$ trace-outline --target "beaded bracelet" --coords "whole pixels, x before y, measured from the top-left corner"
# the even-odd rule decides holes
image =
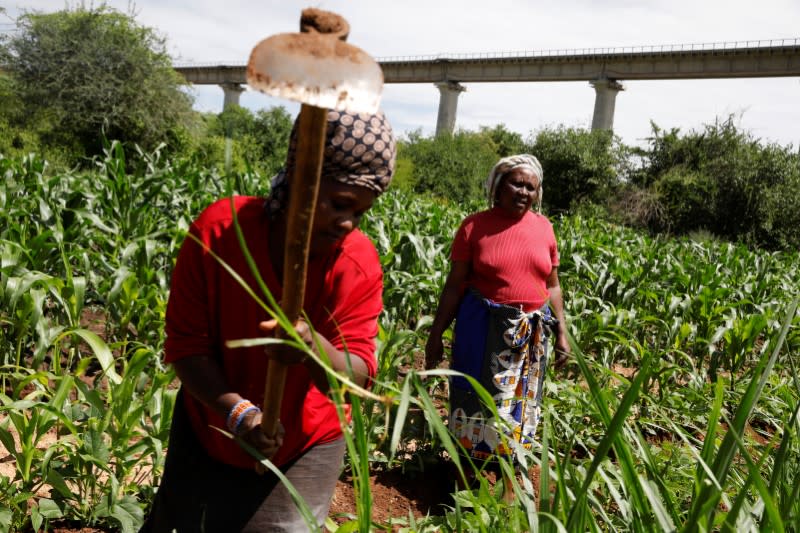
[[[239,430],[246,414],[252,411],[261,411],[258,407],[248,400],[242,399],[235,404],[230,410],[226,420],[226,425],[230,432],[235,435],[239,435]]]

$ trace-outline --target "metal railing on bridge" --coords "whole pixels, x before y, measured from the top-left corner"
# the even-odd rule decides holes
[[[587,48],[577,48],[467,53],[446,53],[422,55],[388,56],[374,58],[380,63],[417,62],[427,62],[441,60],[460,60],[511,59],[515,58],[609,56],[636,55],[722,51],[723,52],[770,48],[800,48],[800,38],[785,39],[753,40],[742,41],[674,44]],[[246,67],[246,62],[239,59],[232,61],[195,62],[174,62],[173,66],[177,68],[208,67],[226,66],[231,67]]]

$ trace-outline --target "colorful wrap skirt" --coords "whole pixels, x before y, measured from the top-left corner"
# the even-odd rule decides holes
[[[467,379],[458,375],[450,380],[450,410],[449,427],[470,457],[479,461],[496,460],[498,456],[512,457],[517,447],[532,448],[541,413],[541,403],[547,359],[547,340],[557,324],[547,305],[530,313],[525,313],[520,309],[497,303],[483,297],[474,290],[467,290],[457,315],[451,368],[475,378],[492,397],[496,412],[486,406]]]

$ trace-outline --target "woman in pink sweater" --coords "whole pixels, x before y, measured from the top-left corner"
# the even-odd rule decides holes
[[[531,209],[534,204],[541,208],[543,174],[541,164],[533,155],[522,154],[500,159],[486,181],[490,209],[467,216],[458,230],[451,249],[451,269],[444,286],[426,347],[426,366],[433,369],[440,361],[444,353],[442,335],[455,318],[456,322],[451,368],[477,379],[494,399],[496,411],[484,405],[468,381],[460,376],[450,382],[450,429],[464,448],[465,454],[479,463],[502,456],[512,456],[518,446],[531,447],[540,418],[542,391],[547,360],[547,339],[555,337],[556,364],[563,363],[569,351],[558,272],[559,259],[555,235],[547,218]]]

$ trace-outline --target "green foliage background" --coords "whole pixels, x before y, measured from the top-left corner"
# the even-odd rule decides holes
[[[800,205],[800,154],[790,146],[784,147],[774,144],[764,145],[747,132],[739,131],[731,118],[706,126],[704,130],[680,136],[677,130],[665,132],[654,125],[649,148],[643,155],[646,163],[632,181],[656,193],[667,215],[663,225],[672,232],[683,233],[698,229],[704,229],[718,236],[773,248],[787,248],[800,246],[797,209]]]
[[[226,168],[228,172],[243,172],[250,170],[271,176],[280,169],[285,160],[293,119],[283,107],[274,107],[267,110],[259,110],[255,114],[249,110],[238,106],[234,106],[218,114],[203,114],[204,130],[193,141],[187,151],[195,156],[199,162],[210,165],[219,165]]]
[[[13,88],[17,98],[16,112],[6,118],[16,125],[35,134],[42,147],[57,147],[74,157],[101,154],[103,136],[138,145],[149,151],[163,142],[177,142],[190,125],[193,115],[191,108],[192,100],[180,87],[181,79],[174,71],[163,39],[154,30],[137,24],[131,16],[103,5],[97,7],[82,4],[53,13],[26,12],[16,20],[18,31],[10,36],[5,44],[5,63],[13,80]]]

